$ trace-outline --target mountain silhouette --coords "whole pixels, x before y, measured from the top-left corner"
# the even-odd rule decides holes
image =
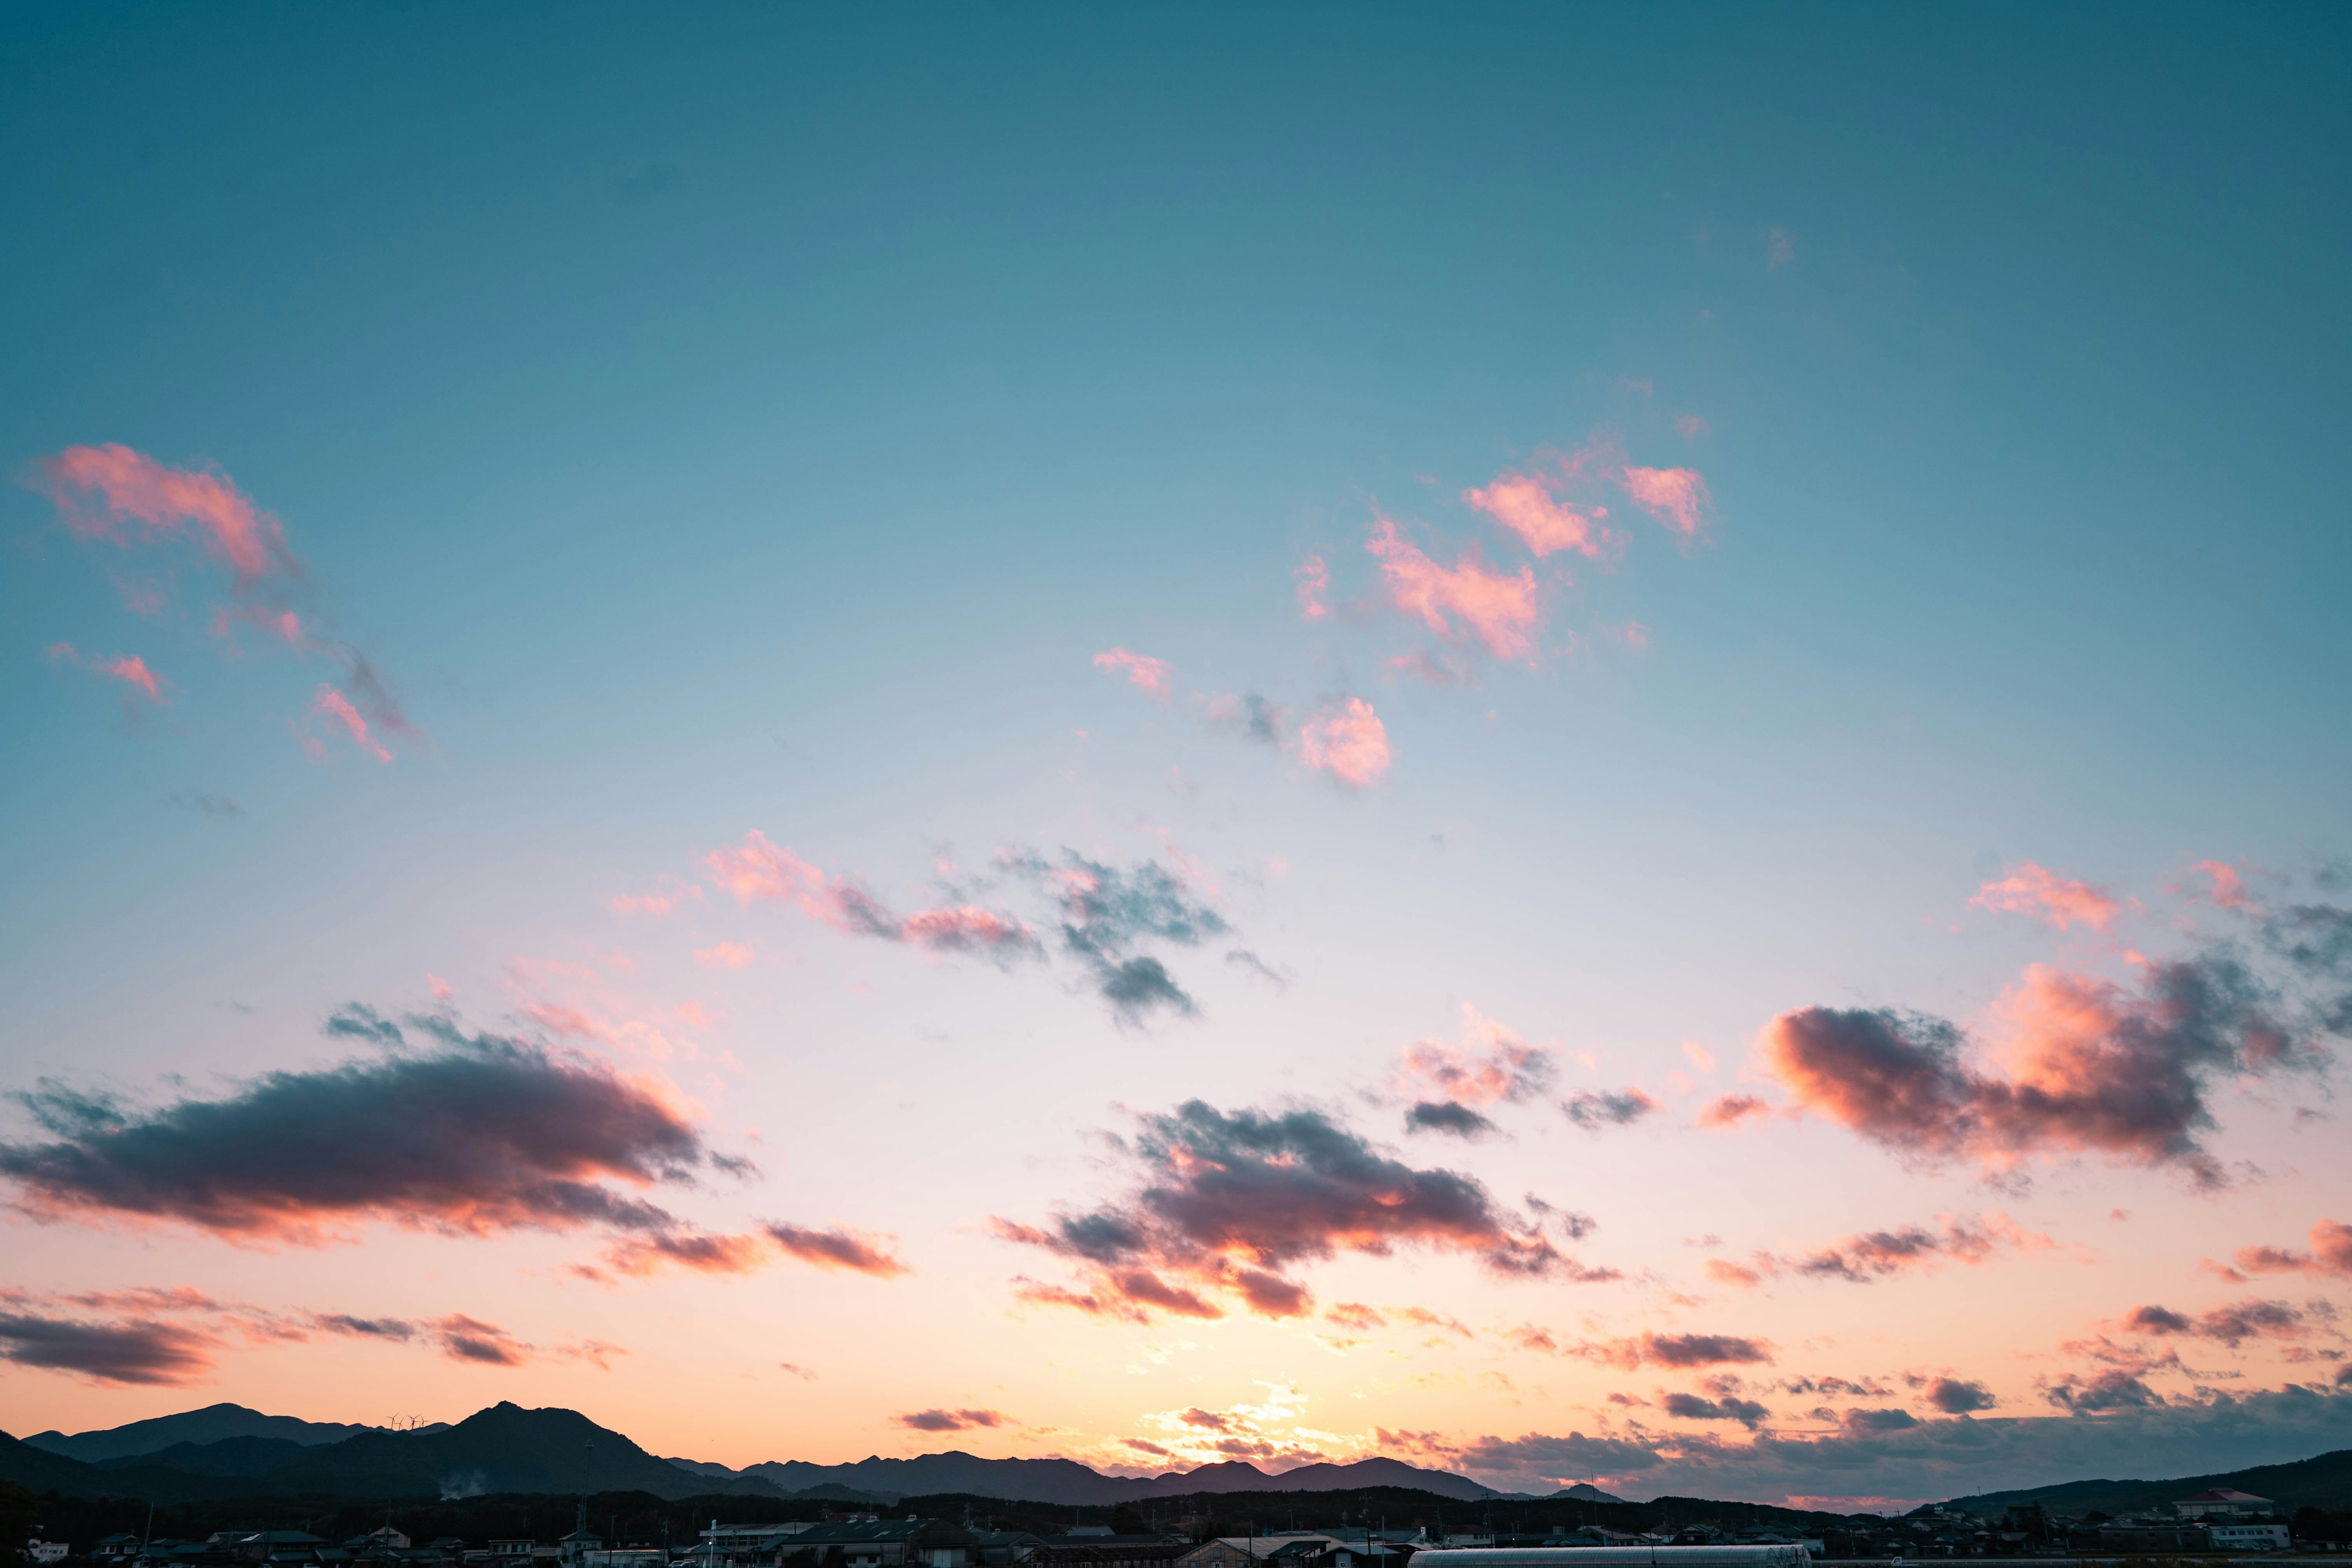
[[[32,1447],[89,1463],[154,1453],[181,1444],[205,1445],[230,1438],[248,1437],[278,1439],[306,1447],[336,1443],[360,1434],[383,1429],[362,1425],[310,1422],[289,1416],[272,1415],[231,1403],[221,1403],[198,1409],[70,1436],[51,1429],[22,1439]]]

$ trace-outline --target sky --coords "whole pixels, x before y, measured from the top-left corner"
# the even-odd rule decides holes
[[[1070,1457],[1119,1473],[1391,1455],[1496,1485],[1874,1507],[2086,1476],[2202,1474],[2352,1446],[2352,1156],[2336,1098],[2352,1010],[2345,357],[2352,346],[2352,16],[2329,7],[511,6],[13,6],[0,25],[0,1401],[9,1431],[86,1430],[222,1400],[324,1421],[454,1420],[497,1400],[576,1408],[659,1453],[732,1464],[939,1452]]]

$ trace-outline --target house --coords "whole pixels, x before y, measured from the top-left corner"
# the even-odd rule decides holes
[[[70,1553],[69,1543],[62,1542],[49,1542],[34,1539],[28,1540],[23,1550],[24,1556],[30,1562],[43,1568],[63,1562]]]
[[[561,1538],[557,1543],[558,1560],[568,1568],[577,1568],[586,1553],[602,1550],[604,1544],[602,1535],[583,1526]]]
[[[141,1536],[129,1532],[121,1532],[104,1537],[92,1549],[91,1555],[96,1561],[108,1562],[125,1560],[138,1556],[142,1550]]]
[[[355,1553],[378,1554],[386,1550],[408,1550],[411,1546],[410,1537],[388,1524],[378,1529],[345,1541],[343,1546]]]
[[[947,1521],[904,1519],[866,1523],[814,1524],[779,1543],[780,1560],[807,1556],[841,1568],[976,1568],[980,1542],[971,1532]]]
[[[2276,1508],[2272,1500],[2231,1489],[2221,1488],[2202,1492],[2175,1501],[2172,1506],[2177,1516],[2182,1520],[2247,1517],[2272,1514]]]
[[[2207,1531],[2213,1550],[2231,1552],[2284,1551],[2291,1545],[2290,1526],[2280,1522],[2250,1522],[2234,1520],[2218,1520],[2208,1522]]]
[[[709,1527],[700,1531],[701,1542],[692,1552],[696,1561],[749,1564],[775,1563],[781,1550],[795,1538],[816,1527],[812,1521],[787,1521],[765,1523],[742,1523],[721,1526],[714,1520]]]
[[[978,1563],[983,1568],[1011,1568],[1036,1562],[1045,1544],[1043,1539],[1030,1532],[1016,1531],[973,1531]]]

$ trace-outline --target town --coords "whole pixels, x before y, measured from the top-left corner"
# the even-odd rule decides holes
[[[554,1539],[509,1535],[473,1541],[445,1533],[420,1540],[391,1521],[337,1541],[299,1528],[220,1529],[193,1539],[121,1530],[83,1543],[35,1531],[23,1554],[40,1568],[85,1563],[102,1568],[1403,1568],[1421,1552],[1490,1549],[1596,1549],[1594,1563],[1624,1560],[1615,1547],[1795,1546],[1817,1563],[1982,1557],[2116,1562],[2352,1551],[2352,1513],[2305,1506],[2290,1513],[2272,1500],[2221,1487],[2175,1500],[2167,1509],[2072,1517],[2030,1504],[1989,1519],[1940,1504],[1900,1515],[1812,1516],[1801,1524],[1661,1520],[1657,1528],[1619,1531],[1593,1521],[1527,1529],[1528,1507],[1485,1508],[1475,1520],[1442,1521],[1446,1500],[1408,1492],[1384,1500],[1408,1504],[1417,1497],[1434,1517],[1401,1528],[1373,1517],[1316,1530],[1259,1523],[1241,1533],[1221,1533],[1234,1522],[1207,1510],[1153,1520],[1129,1506],[1110,1510],[1107,1521],[1048,1525],[1044,1506],[965,1499],[958,1518],[833,1509],[811,1519],[708,1523],[667,1538],[639,1539],[592,1525],[589,1498],[576,1501],[572,1530]],[[1340,1500],[1275,1494],[1291,1512]],[[1643,1508],[1614,1502],[1581,1506],[1587,1514]],[[1189,1499],[1230,1514],[1233,1498]],[[1709,1506],[1686,1500],[1675,1512],[1696,1515]]]

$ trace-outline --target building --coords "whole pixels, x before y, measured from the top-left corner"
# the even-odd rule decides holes
[[[2284,1551],[2291,1545],[2290,1526],[2278,1522],[2251,1522],[2234,1520],[2220,1520],[2208,1521],[2207,1530],[2212,1548],[2217,1551],[2242,1552]]]
[[[69,1543],[62,1542],[50,1542],[33,1539],[28,1541],[22,1552],[27,1560],[42,1568],[63,1562],[70,1553]]]
[[[2273,1513],[2276,1505],[2270,1500],[2226,1488],[2207,1490],[2172,1503],[2176,1516],[2183,1520],[2264,1516]]]
[[[378,1529],[345,1541],[343,1546],[353,1552],[380,1555],[384,1549],[404,1551],[411,1549],[411,1538],[388,1524]]]
[[[714,1520],[709,1527],[700,1531],[701,1542],[693,1553],[695,1561],[741,1564],[773,1563],[778,1560],[778,1552],[795,1538],[817,1526],[810,1521],[787,1521],[766,1523],[742,1523],[721,1526]]]

